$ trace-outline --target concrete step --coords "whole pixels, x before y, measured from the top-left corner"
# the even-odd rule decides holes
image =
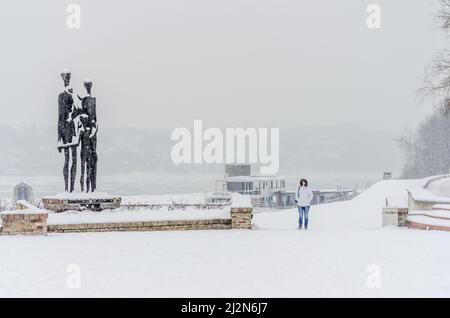
[[[406,222],[406,225],[408,228],[426,230],[431,230],[450,231],[450,219],[444,219],[430,216],[426,215],[409,215]]]

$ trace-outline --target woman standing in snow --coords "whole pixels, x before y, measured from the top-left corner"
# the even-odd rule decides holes
[[[299,216],[299,225],[298,229],[300,230],[302,229],[303,221],[304,219],[305,229],[309,228],[308,227],[308,216],[311,203],[312,199],[313,199],[313,195],[312,191],[308,187],[308,182],[305,178],[300,180],[300,185],[296,193],[296,201],[298,206]]]

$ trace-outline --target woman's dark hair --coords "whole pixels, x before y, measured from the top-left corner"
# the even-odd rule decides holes
[[[303,178],[303,179],[300,180],[300,186],[304,185],[306,188],[308,185],[308,181],[307,180]]]

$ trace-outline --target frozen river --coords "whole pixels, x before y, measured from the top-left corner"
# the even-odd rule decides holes
[[[173,173],[157,172],[144,171],[146,172],[133,172],[128,174],[100,175],[98,180],[99,186],[99,191],[119,195],[153,195],[206,192],[214,190],[215,180],[223,178],[222,174],[214,173],[177,174]],[[377,181],[377,175],[371,174],[340,175],[318,174],[304,174],[296,171],[292,172],[286,171],[279,174],[286,177],[286,185],[288,190],[292,190],[296,188],[298,180],[303,177],[309,178],[312,188],[335,188],[338,186],[346,187],[351,189],[358,184],[360,189],[364,189],[368,183]],[[22,181],[32,184],[36,198],[61,192],[64,188],[62,176],[57,175],[47,176],[0,176],[0,198],[11,198],[13,186]],[[77,179],[76,184],[76,189],[79,189],[79,182]]]

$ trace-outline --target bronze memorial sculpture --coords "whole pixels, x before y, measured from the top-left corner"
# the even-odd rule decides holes
[[[73,90],[70,86],[71,72],[65,69],[61,74],[64,84],[63,90],[58,97],[58,141],[57,148],[59,152],[64,151],[65,161],[63,171],[66,192],[73,192],[74,188],[77,169],[77,149],[81,144],[81,176],[80,181],[81,187],[81,191],[92,192],[96,190],[97,158],[97,135],[98,127],[96,115],[96,99],[91,94],[92,84],[92,80],[85,80],[84,85],[88,94],[84,97],[77,96],[82,105],[73,99]],[[71,160],[70,175],[69,172],[69,164]]]
[[[87,92],[85,96],[74,98],[74,90],[70,87],[71,71],[65,70],[60,74],[64,82],[64,87],[58,98],[58,139],[57,148],[60,153],[64,151],[64,159],[65,159],[63,171],[66,193],[62,193],[42,198],[42,202],[45,209],[57,212],[79,210],[101,211],[107,209],[115,209],[121,206],[121,197],[97,192],[97,137],[98,127],[96,109],[96,99],[92,94],[93,81],[86,79],[84,82],[84,86]],[[77,168],[77,163],[78,147],[81,147],[80,151],[81,175],[80,179],[81,193],[73,193],[74,191]]]

